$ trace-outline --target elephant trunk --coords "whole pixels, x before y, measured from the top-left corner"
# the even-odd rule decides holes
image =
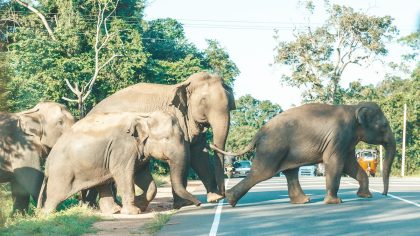
[[[187,157],[178,159],[172,159],[168,161],[170,168],[170,174],[171,184],[174,191],[178,196],[182,198],[190,201],[194,203],[193,204],[197,206],[201,205],[201,202],[199,200],[186,190],[187,171],[188,171],[187,165],[189,153],[186,153]]]
[[[229,129],[229,125],[230,119],[229,115],[219,115],[215,117],[209,117],[209,122],[213,130],[213,141],[214,145],[223,150],[225,149],[225,145]],[[225,195],[224,174],[224,156],[221,152],[216,152],[217,158],[215,158],[215,176],[217,185],[220,192],[223,196]]]
[[[389,185],[389,177],[391,172],[391,168],[396,152],[396,144],[394,136],[390,128],[386,136],[385,141],[383,145],[385,149],[384,167],[382,175],[383,175],[383,181],[384,189],[382,194],[387,196]]]

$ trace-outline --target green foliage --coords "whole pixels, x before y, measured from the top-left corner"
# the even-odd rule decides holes
[[[281,107],[266,100],[262,101],[256,99],[249,95],[245,95],[240,98],[236,101],[236,110],[232,111],[231,121],[231,125],[229,135],[227,141],[227,150],[231,150],[235,151],[242,150],[250,143],[254,136],[261,127],[268,121],[273,117],[283,111],[282,110]],[[249,159],[252,155],[252,154],[248,154],[243,157]]]
[[[276,49],[275,63],[286,65],[292,69],[292,74],[289,76],[285,75],[280,79],[284,83],[293,86],[308,88],[303,95],[304,101],[318,101],[338,104],[342,102],[339,95],[341,89],[339,83],[344,70],[347,68],[348,64],[355,64],[359,65],[366,64],[369,60],[376,56],[382,56],[387,54],[387,50],[385,44],[397,33],[397,29],[392,24],[392,19],[390,16],[378,17],[355,11],[350,7],[327,4],[327,13],[329,17],[322,26],[314,29],[308,26],[306,29],[295,32],[295,40],[290,42],[280,41]],[[312,11],[314,7],[312,3],[308,3],[307,8]],[[280,38],[277,32],[276,38]]]
[[[31,216],[29,215],[23,216],[25,215],[16,216],[8,220],[4,228],[0,229],[0,234],[3,235],[75,235],[81,235],[87,233],[94,233],[95,231],[91,228],[92,224],[100,219],[100,217],[94,214],[93,211],[86,206],[76,206],[63,211],[47,215],[40,213]]]
[[[211,68],[210,70],[214,73],[218,74],[224,78],[227,84],[231,86],[233,85],[235,77],[239,75],[240,71],[235,64],[230,58],[226,51],[220,45],[216,40],[207,40],[208,48],[204,52],[206,57],[205,62],[206,68]]]
[[[31,107],[42,100],[49,100],[66,103],[61,97],[75,99],[74,95],[66,85],[65,78],[73,87],[76,83],[80,89],[91,80],[95,70],[95,52],[94,48],[96,32],[98,9],[97,1],[72,1],[60,0],[58,1],[39,1],[36,7],[46,18],[57,40],[52,40],[37,16],[27,9],[14,2],[0,5],[0,10],[6,12],[11,9],[16,11],[14,16],[17,23],[10,26],[3,42],[10,56],[10,79],[1,78],[8,92],[8,104],[13,112]],[[100,71],[92,91],[84,105],[87,112],[94,105],[117,90],[139,82],[147,82],[169,84],[173,84],[184,80],[193,73],[203,70],[218,72],[225,76],[227,84],[232,84],[235,77],[239,72],[223,48],[215,41],[209,41],[209,48],[204,51],[199,50],[187,40],[182,24],[173,19],[160,19],[149,21],[143,21],[143,12],[147,1],[122,0],[118,1],[113,0],[106,9],[105,16],[112,14],[105,22],[106,28],[102,27],[99,35],[100,43],[104,42],[106,35],[112,35],[100,52],[99,57],[100,65],[114,55],[119,55]],[[67,105],[77,117],[78,111],[76,102]],[[219,64],[215,63],[217,59]]]
[[[0,184],[0,228],[4,226],[10,216],[10,215],[12,212],[12,207],[13,205],[11,193],[9,184]]]
[[[6,52],[2,52],[0,49],[0,111],[4,111],[8,110],[7,101],[7,93],[6,86],[9,80],[8,62],[6,59]]]

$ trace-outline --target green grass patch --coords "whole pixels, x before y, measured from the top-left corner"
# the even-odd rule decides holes
[[[17,215],[7,220],[4,228],[0,229],[0,235],[14,235],[18,236],[22,235],[81,235],[87,233],[93,233],[96,231],[91,228],[92,224],[101,218],[85,205],[78,205],[56,213],[47,215],[40,213],[36,213],[33,215]]]
[[[156,233],[162,229],[165,224],[169,221],[172,216],[176,211],[177,210],[173,210],[167,213],[156,213],[151,221],[145,224],[144,227],[144,228],[147,233],[152,235]]]
[[[12,209],[13,205],[12,198],[10,190],[10,185],[8,184],[1,184],[0,187],[0,228],[4,226],[9,218],[11,213],[12,213]]]

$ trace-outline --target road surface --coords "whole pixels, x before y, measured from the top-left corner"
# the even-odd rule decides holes
[[[370,178],[370,189],[373,194],[373,198],[367,199],[360,198],[356,196],[358,185],[356,181],[350,178],[342,177],[339,194],[344,203],[337,205],[327,205],[323,203],[325,192],[325,177],[300,177],[300,182],[305,193],[311,196],[311,203],[301,205],[289,204],[286,181],[285,177],[274,177],[255,186],[241,199],[234,209],[224,201],[217,204],[204,204],[200,207],[187,207],[180,210],[158,234],[163,236],[196,235],[238,235],[242,236],[251,235],[364,235],[372,234],[377,235],[420,235],[420,178],[390,178],[390,191],[387,197],[380,194],[383,187],[381,178]],[[240,178],[229,179],[227,184],[229,189],[241,180]],[[200,192],[195,192],[204,203],[205,193],[202,188]]]

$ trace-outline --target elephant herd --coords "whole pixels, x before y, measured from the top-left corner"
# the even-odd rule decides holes
[[[38,207],[47,213],[54,211],[62,201],[80,191],[94,188],[99,194],[98,206],[105,213],[137,214],[145,210],[156,194],[157,188],[150,173],[149,164],[151,157],[169,163],[175,208],[202,203],[186,189],[188,168],[193,167],[206,188],[208,202],[216,202],[225,197],[233,207],[256,184],[272,177],[279,171],[283,171],[287,179],[289,195],[292,203],[305,203],[311,200],[304,194],[298,180],[298,168],[303,165],[324,162],[326,170],[326,190],[325,203],[340,203],[341,199],[337,195],[341,174],[348,174],[361,184],[357,194],[361,197],[371,197],[368,186],[368,178],[354,157],[356,143],[361,142],[384,145],[386,152],[383,175],[385,195],[388,191],[390,171],[396,148],[393,134],[386,118],[378,105],[370,102],[348,105],[309,104],[287,110],[273,118],[262,127],[246,149],[237,153],[224,152],[230,121],[230,111],[236,108],[232,89],[218,76],[203,72],[192,75],[183,82],[173,85],[141,83],[123,89],[108,97],[95,106],[84,118],[76,122],[71,114],[63,105],[52,102],[41,102],[32,109],[16,113],[0,113],[0,182],[11,182],[14,211],[27,211],[30,197],[38,201]],[[241,155],[255,148],[255,155],[250,173],[234,187],[226,191],[224,183],[224,155]],[[122,200],[121,206],[115,202],[110,182],[115,183]],[[213,132],[212,144],[208,147],[206,132],[209,127]],[[215,151],[216,158],[212,162],[209,156],[209,147]],[[134,185],[142,190],[141,195],[135,196]],[[45,161],[45,172],[41,169]]]

